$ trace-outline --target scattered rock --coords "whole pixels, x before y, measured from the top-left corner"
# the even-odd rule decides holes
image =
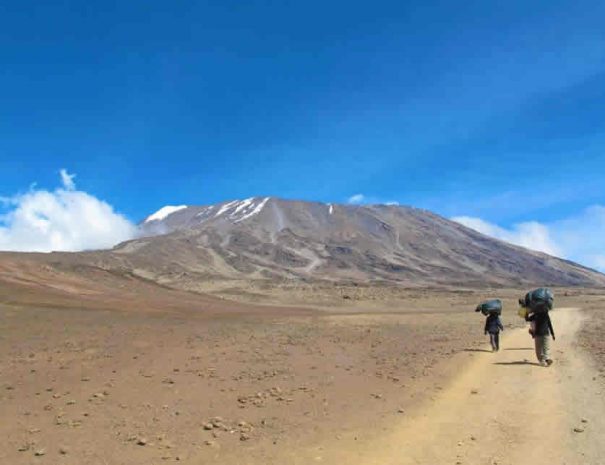
[[[136,443],[140,446],[146,446],[148,442],[146,438],[139,438]]]
[[[244,421],[241,421],[237,423],[241,433],[248,433],[254,430],[253,426],[249,423]]]
[[[59,453],[62,455],[67,455],[68,453],[68,449],[66,447],[62,446],[59,449]]]
[[[579,427],[575,427],[573,430],[574,432],[579,433],[583,433],[585,430],[584,429]]]
[[[34,455],[38,457],[40,456],[44,456],[46,453],[47,452],[43,449],[39,449],[34,452]]]
[[[398,413],[403,414],[405,413],[405,410],[403,408],[399,408],[397,411]]]
[[[214,429],[214,425],[211,423],[207,423],[203,425],[203,429],[209,431],[213,429]]]
[[[250,439],[250,435],[246,433],[241,433],[240,436],[240,441],[248,441]]]
[[[479,393],[479,390],[477,389],[472,389],[471,392],[471,394],[475,395]]]
[[[589,422],[588,421],[586,418],[582,418],[581,421],[581,422],[585,424]]]

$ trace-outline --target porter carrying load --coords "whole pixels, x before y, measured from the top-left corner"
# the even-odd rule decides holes
[[[502,304],[501,300],[497,299],[493,299],[485,301],[477,306],[475,311],[480,312],[484,315],[488,315],[492,314],[497,315],[501,315],[502,309]]]

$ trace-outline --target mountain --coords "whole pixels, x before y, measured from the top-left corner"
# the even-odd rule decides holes
[[[395,205],[346,205],[284,200],[266,197],[226,202],[217,205],[165,207],[147,218],[140,226],[143,237],[121,244],[110,252],[96,253],[95,260],[172,287],[196,289],[196,284],[208,280],[246,280],[263,281],[288,280],[381,283],[396,283],[407,286],[510,286],[540,284],[562,286],[605,286],[605,275],[571,262],[519,247],[491,238],[425,210]]]
[[[0,253],[0,302],[109,308],[128,308],[139,305],[148,308],[223,308],[224,304],[207,294],[260,301],[259,297],[278,287],[288,294],[288,289],[327,289],[342,285],[379,285],[416,288],[422,287],[439,288],[529,287],[535,285],[605,287],[605,275],[577,264],[495,240],[430,212],[410,207],[379,205],[366,206],[327,204],[266,198],[252,198],[213,205],[164,207],[140,224],[141,237],[121,244],[111,250],[74,253]]]

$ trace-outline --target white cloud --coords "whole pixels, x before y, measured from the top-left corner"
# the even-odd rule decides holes
[[[61,169],[60,172],[62,183],[65,189],[69,191],[71,191],[75,190],[75,184],[74,180],[76,176],[75,174],[69,174],[66,169]]]
[[[553,240],[547,227],[537,222],[528,222],[515,225],[510,229],[505,229],[496,225],[489,223],[479,218],[467,217],[462,216],[451,218],[455,221],[486,235],[530,249],[543,252],[552,255],[558,256],[562,255],[562,251]]]
[[[365,201],[365,196],[362,194],[355,194],[348,199],[348,203],[353,204],[360,204]]]
[[[454,217],[453,220],[489,236],[531,249],[572,260],[590,267],[605,271],[605,207],[596,205],[588,208],[579,214],[560,220],[548,223],[528,222],[517,224],[508,229],[499,226],[474,217]]]
[[[347,203],[357,205],[362,205],[360,204],[369,205],[378,205],[397,206],[401,204],[398,201],[392,200],[386,200],[377,196],[370,195],[370,196],[361,193],[353,195],[347,199]]]
[[[110,205],[85,192],[78,191],[73,180],[75,176],[64,170],[60,171],[63,187],[53,191],[41,190],[33,187],[26,193],[2,199],[2,203],[8,212],[0,216],[0,250],[48,252],[53,251],[75,251],[110,248],[120,242],[133,238],[137,229],[129,220],[114,211]]]

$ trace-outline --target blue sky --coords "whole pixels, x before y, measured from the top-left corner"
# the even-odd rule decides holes
[[[430,209],[444,215],[477,217],[508,229],[529,220],[549,224],[576,216],[592,206],[605,204],[605,3],[596,1],[470,2],[393,1],[361,2],[222,1],[34,2],[25,0],[0,4],[0,196],[11,197],[25,192],[34,181],[41,190],[55,188],[61,167],[77,174],[77,187],[107,202],[134,222],[167,204],[203,204],[258,195],[337,202],[359,193],[372,202],[394,201]]]

